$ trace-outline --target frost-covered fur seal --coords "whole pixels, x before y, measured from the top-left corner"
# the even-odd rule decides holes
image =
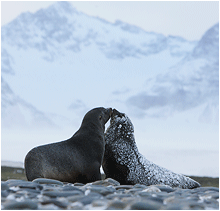
[[[114,109],[111,116],[110,125],[105,134],[105,139],[106,143],[105,148],[105,152],[102,166],[107,178],[112,178],[117,180],[122,184],[129,184],[133,185],[139,183],[139,184],[150,185],[161,184],[168,185],[172,187],[177,187],[187,189],[195,188],[200,186],[200,184],[192,179],[183,175],[174,173],[171,171],[157,165],[152,162],[147,160],[142,154],[140,154],[136,145],[134,135],[134,128],[132,123],[126,114],[118,112],[116,109]]]
[[[79,129],[70,139],[63,141],[59,142],[36,147],[29,151],[25,159],[25,169],[26,175],[28,180],[31,181],[37,178],[46,178],[59,180],[65,182],[76,183],[74,182],[86,183],[95,181],[101,179],[100,169],[104,154],[105,144],[104,138],[105,124],[109,119],[112,112],[111,108],[106,109],[102,107],[98,107],[100,108],[95,108],[86,113],[84,117],[81,125]]]

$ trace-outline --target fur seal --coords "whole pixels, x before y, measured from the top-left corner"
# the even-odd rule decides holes
[[[126,114],[118,112],[116,109],[114,109],[111,116],[110,125],[106,131],[105,136],[106,145],[105,146],[105,152],[102,166],[107,178],[109,177],[114,179],[118,181],[122,184],[134,185],[135,184],[154,185],[159,184],[168,185],[172,187],[177,187],[187,189],[195,188],[200,186],[200,184],[192,179],[183,175],[174,173],[171,171],[157,165],[152,162],[147,160],[142,154],[140,154],[136,145],[134,135],[134,129],[133,125],[131,121]]]
[[[37,178],[44,178],[55,179],[60,181],[73,183],[77,182],[84,183],[92,182],[101,179],[100,169],[104,154],[105,144],[104,138],[105,124],[109,119],[112,112],[111,108],[106,109],[102,107],[98,107],[100,108],[95,108],[86,113],[84,117],[81,125],[79,129],[72,137],[67,140],[55,143],[40,146],[36,147],[29,151],[25,158],[25,170],[27,179],[31,181]]]

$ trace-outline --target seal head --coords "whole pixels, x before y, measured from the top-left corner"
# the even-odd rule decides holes
[[[59,180],[65,182],[69,182],[73,183],[77,182],[84,183],[92,182],[101,179],[100,169],[104,154],[105,147],[104,134],[105,128],[105,124],[109,119],[112,112],[111,108],[106,109],[102,107],[91,109],[84,117],[82,123],[78,131],[70,138],[64,141],[59,142],[36,147],[29,151],[25,159],[25,168],[27,179],[31,181],[37,178],[47,178]]]
[[[148,160],[139,152],[135,141],[133,124],[126,114],[120,112],[114,109],[111,116],[110,125],[105,134],[105,142],[106,140],[105,152],[102,166],[106,176],[118,180],[122,184],[135,184],[154,185],[159,184],[168,185],[172,187],[188,188],[192,188],[199,187],[200,184],[188,177],[178,174],[159,166]]]

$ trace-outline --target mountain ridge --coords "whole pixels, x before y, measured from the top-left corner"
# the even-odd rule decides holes
[[[147,79],[146,82],[157,86],[156,89],[149,86],[142,86],[144,92],[146,88],[155,95],[143,94],[130,95],[124,102],[127,106],[132,105],[138,107],[144,111],[152,106],[157,106],[162,107],[169,104],[174,105],[177,96],[186,98],[181,103],[186,103],[189,92],[181,88],[176,90],[172,95],[168,94],[170,88],[160,85],[165,84],[169,81],[170,87],[178,85],[180,87],[186,86],[182,83],[186,68],[181,71],[181,68],[190,64],[188,60],[193,61],[197,59],[202,59],[203,68],[210,66],[208,69],[213,69],[213,64],[207,63],[207,58],[204,59],[204,51],[209,50],[209,60],[214,60],[211,58],[217,58],[218,50],[212,51],[217,42],[218,32],[218,23],[209,29],[198,42],[189,42],[180,37],[171,36],[165,37],[164,35],[151,32],[147,32],[138,27],[123,22],[118,20],[113,24],[100,18],[89,16],[76,10],[70,3],[64,2],[58,2],[45,9],[41,9],[35,13],[24,13],[10,23],[2,27],[2,73],[7,74],[2,76],[11,75],[15,77],[18,72],[15,70],[16,64],[15,58],[11,54],[14,47],[18,53],[23,49],[22,52],[26,52],[30,49],[36,50],[40,56],[39,61],[43,58],[47,62],[51,63],[57,60],[61,60],[67,56],[75,57],[76,54],[84,52],[88,48],[95,48],[108,59],[113,60],[124,60],[132,57],[138,60],[154,55],[158,55],[166,51],[170,58],[178,58],[174,66],[172,64],[165,72],[172,71],[169,74],[165,73],[159,74],[153,79]],[[218,60],[214,59],[215,61],[214,70],[218,68]],[[213,76],[209,79],[212,80],[219,74],[213,71]],[[111,93],[120,93],[121,91],[114,89]],[[154,93],[159,92],[163,90],[157,98]],[[215,85],[214,89],[218,86],[218,81],[216,80]],[[96,25],[95,29],[92,23],[101,23]],[[132,89],[124,87],[123,89],[132,91]],[[85,107],[90,107],[82,101]],[[211,41],[206,47],[207,40]],[[180,72],[184,73],[179,79]],[[141,39],[138,42],[136,36]],[[163,96],[167,91],[167,97]],[[72,101],[68,107],[71,108]],[[197,78],[197,82],[202,79]],[[193,105],[190,100],[188,103]],[[210,82],[207,87],[213,83]],[[193,106],[199,105],[199,102]],[[187,71],[188,75],[192,74]],[[213,35],[215,39],[211,39]],[[76,99],[76,103],[80,99]],[[170,115],[170,111],[166,114]]]
[[[92,41],[96,44],[100,51],[104,53],[106,57],[113,59],[122,59],[129,56],[134,57],[143,55],[146,56],[153,53],[157,53],[169,47],[173,49],[177,49],[179,44],[180,45],[187,43],[192,48],[195,44],[195,42],[187,42],[182,38],[181,40],[171,36],[167,38],[164,35],[151,32],[147,32],[140,28],[120,21],[119,20],[114,23],[100,21],[99,18],[89,16],[74,9],[70,3],[64,2],[58,2],[46,9],[42,9],[33,14],[31,13],[23,13],[16,19],[5,26],[2,27],[2,42],[6,41],[11,45],[15,45],[19,48],[36,48],[40,51],[48,51],[53,54],[53,48],[64,47],[75,52],[79,52],[83,45],[90,45]],[[123,37],[121,40],[119,36],[115,37],[115,32]],[[177,51],[177,57],[181,53]],[[172,40],[174,40],[174,44],[172,47]],[[188,52],[190,50],[187,50],[181,54]],[[138,39],[133,36],[138,36]],[[5,40],[6,35],[7,35],[7,39]],[[114,33],[111,32],[113,29]],[[11,27],[13,31],[10,30]],[[109,37],[109,32],[111,36]]]

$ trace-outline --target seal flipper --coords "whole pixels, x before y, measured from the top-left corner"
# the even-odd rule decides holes
[[[34,148],[26,155],[24,164],[25,166],[25,170],[26,176],[28,181],[32,181],[37,178],[43,178],[44,176],[42,174],[42,166],[40,162],[39,161],[40,157],[39,159],[40,154],[38,153],[38,149],[36,148]]]
[[[105,173],[107,179],[108,178],[112,178],[116,180],[121,184],[123,185],[124,184],[132,184],[128,182],[130,181],[127,181],[128,176],[129,172],[129,170],[127,166],[119,164],[120,163],[109,163],[105,162],[107,163],[103,163],[103,169]]]

